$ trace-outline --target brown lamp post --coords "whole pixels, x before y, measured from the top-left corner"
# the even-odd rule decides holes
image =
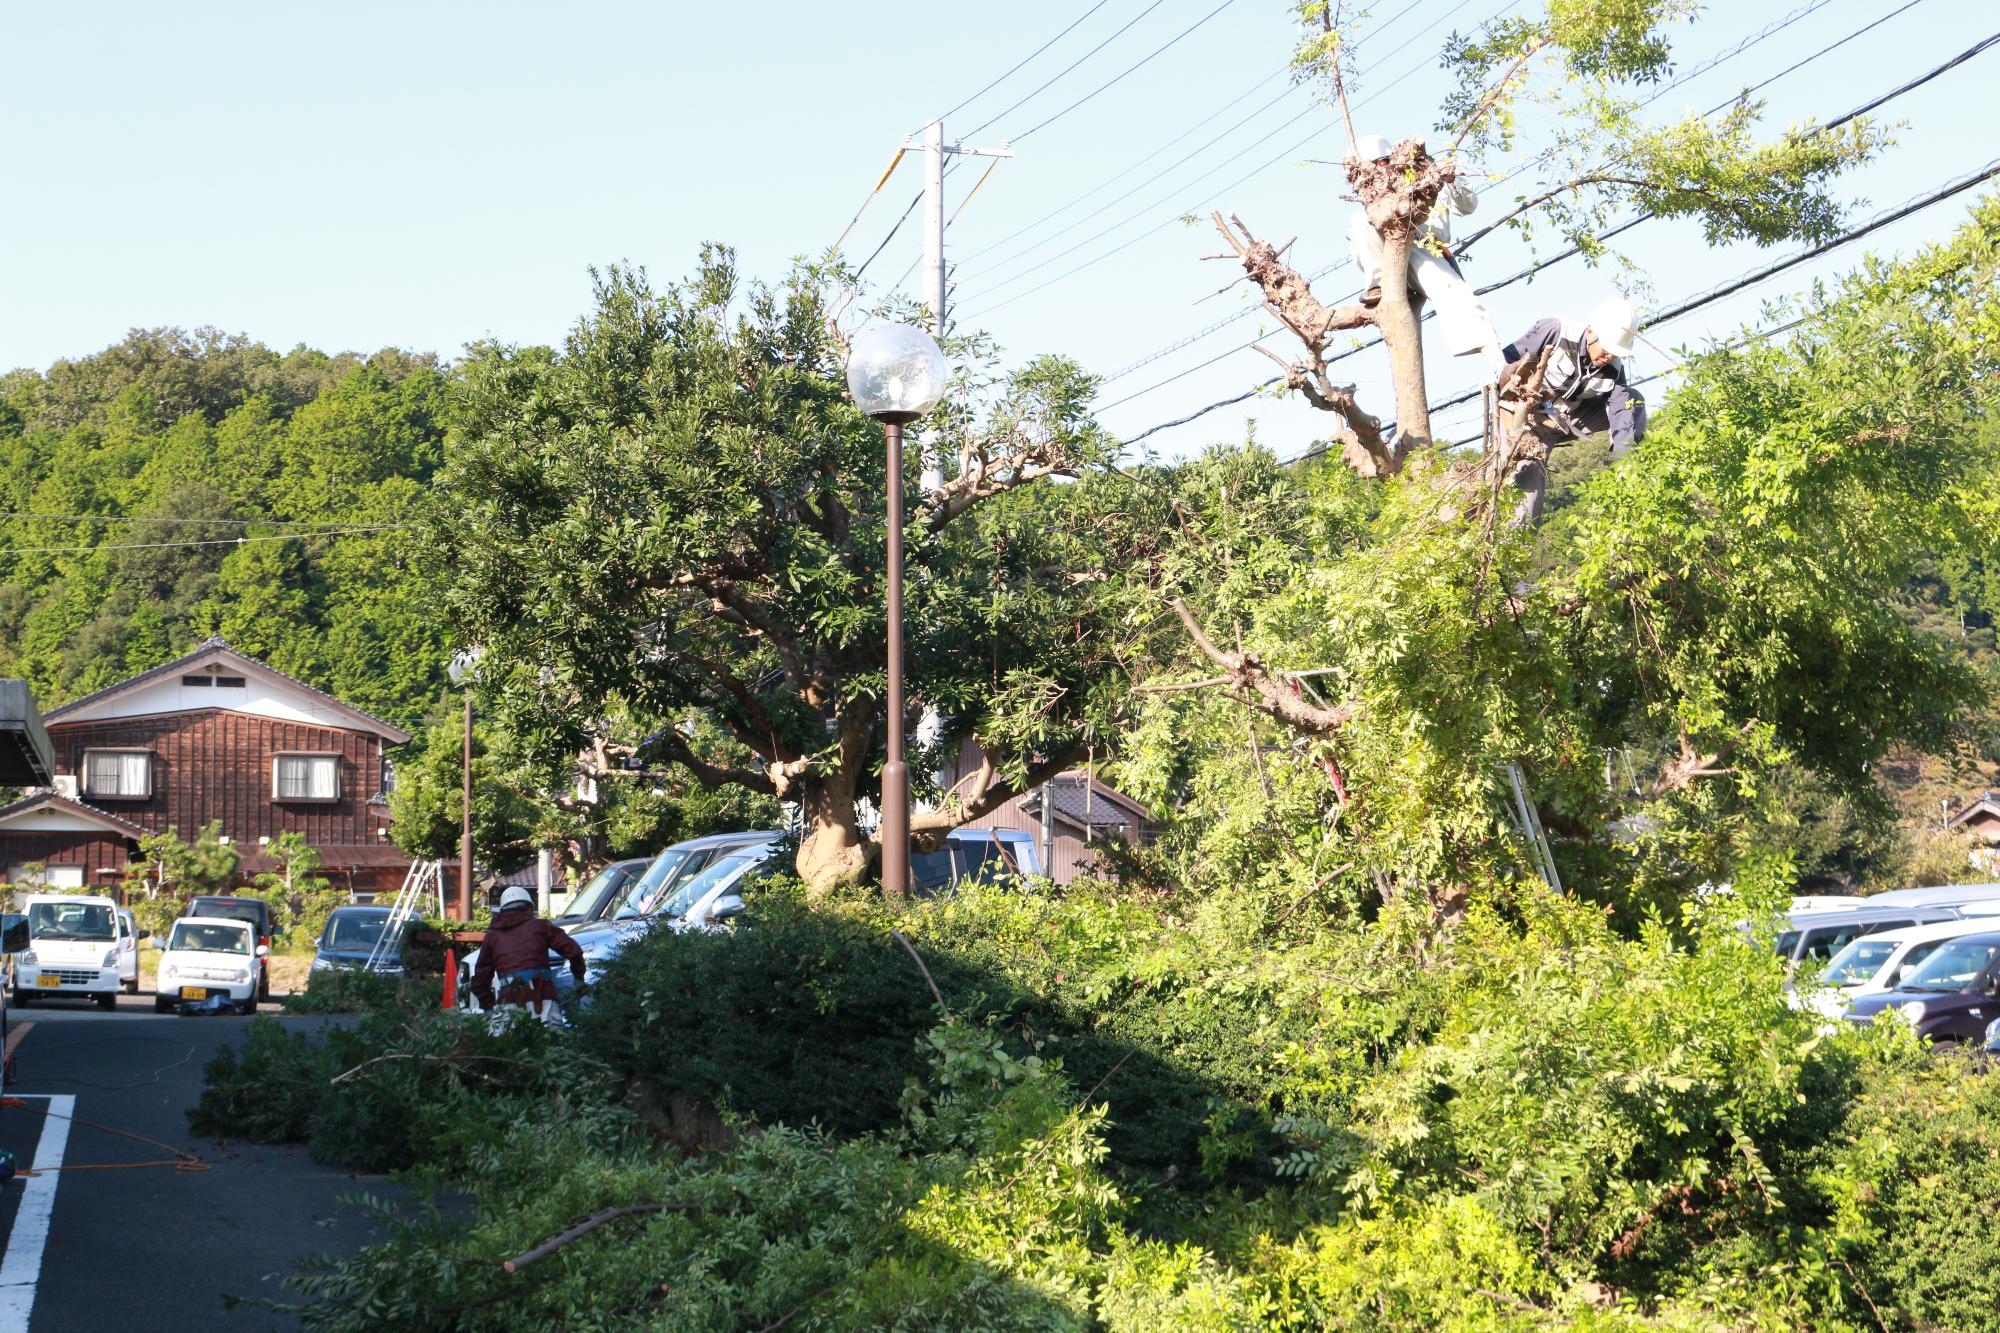
[[[463,687],[463,774],[459,885],[453,914],[458,921],[472,920],[473,806],[473,707],[472,684],[483,649],[475,647],[455,653],[448,667],[448,674],[453,684]]]
[[[908,777],[904,754],[904,707],[902,623],[903,561],[903,426],[929,412],[943,396],[947,378],[947,366],[936,341],[922,329],[897,325],[866,330],[853,339],[847,373],[850,395],[865,414],[884,424],[887,444],[886,754],[881,783],[882,804],[880,829],[882,884],[890,893],[907,893],[909,884],[909,818]]]

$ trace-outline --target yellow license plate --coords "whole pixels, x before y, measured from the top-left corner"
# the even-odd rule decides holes
[[[59,988],[61,984],[59,977],[47,975],[41,975],[36,978],[36,986],[43,988]]]
[[[188,1000],[205,1000],[208,996],[208,989],[201,987],[182,987],[181,992],[181,998]]]

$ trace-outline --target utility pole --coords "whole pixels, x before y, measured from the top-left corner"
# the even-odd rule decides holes
[[[934,120],[925,127],[921,139],[906,139],[903,150],[921,149],[924,155],[923,294],[931,318],[931,332],[941,340],[945,334],[947,307],[947,267],[943,239],[948,221],[944,206],[943,183],[946,157],[950,155],[999,159],[1014,157],[1013,149],[1005,144],[995,149],[972,148],[959,143],[945,144],[942,120]],[[923,467],[921,485],[926,493],[939,489],[944,481],[933,432],[926,432],[919,439]]]

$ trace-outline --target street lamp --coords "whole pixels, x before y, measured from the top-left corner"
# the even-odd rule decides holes
[[[903,655],[902,648],[903,503],[902,427],[929,412],[944,395],[948,368],[936,341],[924,330],[907,326],[887,326],[864,331],[853,339],[847,371],[849,392],[863,413],[884,424],[887,441],[887,556],[886,637],[887,715],[886,757],[882,775],[881,861],[883,886],[893,893],[907,893],[909,884],[909,816],[908,779],[904,753]]]
[[[454,914],[458,921],[472,920],[473,798],[473,699],[471,686],[484,650],[478,646],[454,653],[446,670],[453,684],[463,687],[463,779],[459,885]]]

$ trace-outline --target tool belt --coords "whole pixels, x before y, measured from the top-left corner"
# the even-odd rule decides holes
[[[544,1001],[558,1002],[559,998],[554,971],[546,966],[500,974],[497,980],[496,999],[499,1004],[532,1007]]]

